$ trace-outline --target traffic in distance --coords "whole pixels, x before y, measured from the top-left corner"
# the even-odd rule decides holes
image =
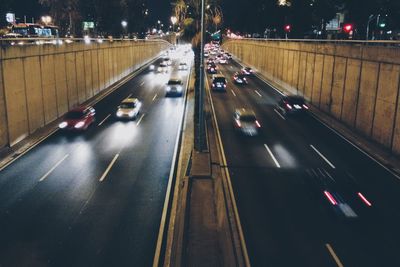
[[[398,193],[396,176],[359,149],[316,118],[307,100],[299,95],[283,93],[266,81],[258,70],[246,65],[216,44],[206,44],[204,53],[208,88],[215,113],[230,176],[252,266],[398,266],[400,259],[397,255],[397,224],[400,220],[395,202],[391,201],[393,194],[389,195],[384,192],[388,188]]]

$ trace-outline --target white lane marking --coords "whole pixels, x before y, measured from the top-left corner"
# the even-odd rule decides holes
[[[275,109],[274,108],[275,113],[279,116],[284,120],[286,120],[286,119],[280,112]]]
[[[130,94],[125,98],[130,98],[132,96],[132,92],[131,94]]]
[[[235,92],[231,89],[232,94],[236,97],[236,96]]]
[[[142,86],[144,85],[144,82],[143,82],[139,85]]]
[[[119,156],[119,154],[116,154],[113,159],[110,163],[109,165],[103,174],[100,178],[99,181],[101,182],[105,179],[107,175],[110,171],[112,167],[116,161]]]
[[[146,114],[142,114],[138,121],[137,121],[136,125],[138,126],[142,120],[145,115]]]
[[[388,167],[384,165],[376,159],[374,158],[361,148],[359,147],[336,130],[331,127],[314,115],[315,114],[310,113],[314,119],[315,119],[334,133],[345,141],[349,144],[355,148],[360,152],[372,160],[383,168],[398,179],[400,179],[400,176],[392,170],[388,168]]]
[[[326,164],[327,162],[329,166],[330,165],[334,170],[335,168],[335,167],[327,158],[312,145],[310,145],[310,146],[321,158],[325,160]]]
[[[56,163],[50,170],[39,179],[39,182],[41,182],[47,178],[63,161],[70,155],[68,154],[66,154],[63,158]]]
[[[260,97],[262,97],[262,95],[256,90],[254,90],[256,94]]]
[[[338,267],[344,267],[344,266],[337,255],[336,254],[334,250],[333,249],[330,244],[326,243],[328,244],[325,244],[325,245],[332,257],[336,263]]]
[[[265,144],[264,145],[264,146],[267,150],[269,154],[275,163],[278,168],[282,168],[281,167],[279,163],[268,146]]]
[[[158,94],[155,94],[152,100],[153,102],[155,100]]]
[[[111,115],[112,114],[108,114],[98,125],[99,126],[101,126]]]

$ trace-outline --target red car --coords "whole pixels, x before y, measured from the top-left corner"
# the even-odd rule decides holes
[[[59,124],[59,128],[63,130],[86,130],[95,120],[95,110],[93,107],[89,106],[84,106],[82,107],[78,107],[71,110],[66,114],[63,121]]]

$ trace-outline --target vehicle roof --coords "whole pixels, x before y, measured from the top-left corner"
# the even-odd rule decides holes
[[[225,78],[225,76],[221,74],[215,74],[211,77],[214,79],[215,78]]]
[[[79,111],[77,112],[82,112],[89,108],[91,108],[91,106],[80,106],[76,107],[70,110],[69,112],[73,111],[74,112]]]
[[[235,113],[236,113],[241,116],[250,115],[256,116],[255,115],[255,114],[253,110],[248,108],[237,108],[235,109]]]
[[[137,98],[133,98],[132,97],[124,99],[121,103],[134,103],[138,101],[138,99]]]
[[[171,81],[178,81],[176,82],[181,81],[183,81],[179,78],[175,77],[172,77],[168,80]]]

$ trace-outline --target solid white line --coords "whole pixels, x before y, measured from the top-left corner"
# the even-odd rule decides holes
[[[145,115],[146,114],[142,114],[138,121],[137,121],[136,125],[138,126],[142,120]]]
[[[143,82],[139,85],[142,86],[144,85],[144,82]]]
[[[365,151],[359,147],[336,130],[331,127],[314,115],[315,114],[310,113],[312,116],[313,117],[323,125],[345,141],[349,144],[355,148],[360,152],[372,160],[383,168],[398,179],[400,179],[400,176],[396,173],[384,165],[376,159],[370,155]]]
[[[153,260],[153,267],[158,267],[159,265],[161,250],[162,243],[167,217],[168,205],[171,192],[174,172],[174,167],[176,163],[179,146],[179,140],[183,125],[184,124],[180,123],[179,126],[176,138],[173,157],[170,168],[170,172],[168,182],[163,208],[158,235],[155,252]],[[185,94],[184,98],[186,102],[188,91],[188,87],[190,79],[191,71],[192,67],[190,67],[188,73],[188,77],[187,77]],[[184,112],[182,112],[181,123],[184,119]],[[185,107],[184,108],[185,111]]]
[[[280,112],[275,109],[274,108],[275,113],[279,116],[284,120],[286,120],[286,119]]]
[[[108,114],[98,125],[99,126],[101,126],[111,115],[112,114]]]
[[[326,243],[328,244],[325,244],[329,252],[333,258],[336,263],[338,267],[344,267],[344,266],[337,255],[336,254],[334,250],[333,249],[330,244]]]
[[[271,157],[275,163],[278,168],[282,168],[281,167],[279,163],[268,146],[265,144],[264,145],[268,152]]]
[[[260,97],[262,97],[262,95],[256,90],[254,90],[256,94]]]
[[[236,97],[236,96],[235,92],[231,89],[232,94]]]
[[[153,102],[155,100],[158,94],[155,94],[152,100]]]
[[[126,98],[130,98],[131,97],[133,93],[129,94]]]
[[[224,170],[227,179],[229,194],[231,198],[234,211],[235,220],[236,220],[243,254],[245,263],[245,266],[251,266],[247,248],[245,239],[237,206],[235,196],[233,190],[231,179],[228,167],[224,168]],[[209,88],[209,83],[206,79],[206,84],[207,92],[209,96],[212,112],[213,116],[214,124],[216,128],[218,141],[221,152],[220,151],[222,158],[222,162],[224,166],[228,166],[223,145],[218,123],[214,106],[213,101],[212,95]]]
[[[59,161],[44,175],[39,179],[39,182],[41,182],[47,178],[62,162],[70,155],[68,154],[67,154]]]
[[[109,172],[119,156],[119,154],[116,154],[113,159],[110,163],[109,165],[99,180],[101,182],[103,181]]]
[[[319,156],[325,160],[328,164],[329,165],[334,169],[335,169],[335,167],[327,158],[312,145],[309,146],[319,155]]]

